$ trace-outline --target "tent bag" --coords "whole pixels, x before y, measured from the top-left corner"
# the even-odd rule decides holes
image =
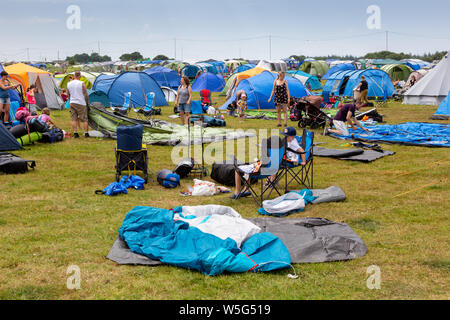
[[[163,169],[158,173],[157,178],[158,183],[166,188],[174,188],[178,186],[179,184],[180,176],[177,174],[167,169]]]
[[[191,158],[185,158],[187,159],[183,159],[176,167],[175,166],[174,173],[178,174],[181,179],[182,179],[189,175],[189,174],[192,170],[194,166],[194,160]]]
[[[127,151],[137,151],[142,149],[143,126],[139,124],[134,126],[117,126],[117,149]]]
[[[64,138],[64,133],[61,129],[57,128],[53,129],[50,130],[50,131],[43,133],[42,132],[42,137],[41,142],[48,143],[58,142],[63,140]]]

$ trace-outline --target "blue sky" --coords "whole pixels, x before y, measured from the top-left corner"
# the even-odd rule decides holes
[[[241,56],[250,59],[278,59],[294,54],[313,55],[342,54],[363,55],[368,52],[378,51],[386,48],[385,30],[389,31],[389,51],[418,53],[431,52],[438,50],[450,50],[450,2],[443,0],[416,1],[358,0],[335,1],[327,0],[231,0],[227,1],[205,0],[182,1],[92,0],[13,0],[1,4],[1,18],[4,23],[0,49],[0,61],[11,60],[27,60],[28,53],[31,60],[51,60],[61,58],[81,52],[96,52],[100,49],[100,54],[108,54],[115,60],[124,52],[140,51],[146,58],[161,54],[186,60],[195,60],[211,58],[222,59]],[[78,5],[81,10],[81,29],[69,30],[66,26],[67,15],[66,10],[69,5]],[[366,11],[369,5],[378,5],[381,10],[381,30],[369,30],[366,25],[368,15]],[[269,34],[272,38],[269,48]]]

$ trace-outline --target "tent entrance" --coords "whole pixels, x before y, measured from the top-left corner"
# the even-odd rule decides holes
[[[343,80],[341,85],[339,89],[339,96],[342,96],[344,94],[346,86],[348,82],[350,77],[349,76],[345,76]]]

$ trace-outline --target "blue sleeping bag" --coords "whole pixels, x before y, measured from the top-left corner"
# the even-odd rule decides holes
[[[244,242],[240,250],[235,241],[230,238],[222,239],[212,234],[204,232],[195,227],[191,227],[187,222],[180,220],[174,220],[175,211],[152,207],[139,206],[134,208],[127,214],[123,223],[119,230],[119,235],[127,244],[132,252],[172,265],[184,268],[197,270],[207,275],[218,275],[225,272],[268,271],[289,267],[291,261],[289,251],[279,238],[270,233],[257,233]]]

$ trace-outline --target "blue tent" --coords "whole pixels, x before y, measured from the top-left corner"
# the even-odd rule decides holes
[[[118,106],[123,105],[124,101],[125,92],[131,92],[131,106],[136,107],[141,107],[146,105],[146,97],[148,92],[155,92],[155,106],[163,106],[168,105],[163,92],[158,84],[151,76],[143,72],[130,71],[115,75],[108,75],[102,74],[96,78],[92,88],[93,91],[101,91],[106,94],[114,106]]]
[[[262,73],[241,81],[234,92],[233,96],[223,105],[222,104],[221,109],[226,109],[231,102],[236,99],[235,94],[240,90],[244,90],[247,94],[247,99],[248,109],[274,109],[275,107],[273,99],[269,102],[268,102],[277,74],[269,71],[263,71]],[[286,75],[285,79],[287,80],[290,94],[293,97],[300,98],[309,95],[309,93],[300,80]]]
[[[287,74],[289,74],[293,76],[298,76],[300,81],[309,89],[307,90],[321,90],[323,89],[322,85],[317,77],[304,72],[300,70],[295,71],[291,70],[292,71],[287,71]],[[303,81],[301,80],[306,79]]]
[[[203,89],[206,89],[211,91],[212,92],[219,92],[224,88],[225,84],[225,82],[222,76],[213,74],[208,72],[204,73],[202,73],[196,80],[192,86],[192,91],[197,92],[198,92]]]
[[[4,70],[3,66],[0,64],[0,72]]]
[[[356,67],[352,64],[338,64],[329,69],[327,73],[324,75],[322,77],[323,80],[327,80],[331,75],[339,71],[354,70],[356,70]]]
[[[405,59],[400,62],[408,66],[414,70],[415,71],[419,70],[428,66],[429,66],[429,63],[416,59],[408,60],[410,59]]]
[[[450,116],[450,92],[449,94],[442,102],[436,111],[434,115],[439,115]]]
[[[203,70],[210,73],[217,74],[219,73],[215,65],[211,63],[207,62],[203,62],[201,63],[197,63],[196,65],[200,67]]]
[[[0,123],[0,151],[9,151],[22,149],[21,145],[20,145],[16,139],[3,124],[4,123]]]
[[[177,71],[175,71],[171,69],[159,66],[142,71],[150,75],[153,79],[157,81],[160,87],[167,87],[171,88],[175,90],[180,86],[180,83],[181,79]]]
[[[256,65],[252,64],[245,64],[241,65],[234,70],[233,74],[243,72],[256,67]]]
[[[189,78],[195,78],[196,74],[197,76],[198,71],[203,70],[200,66],[196,65],[186,65],[182,70],[182,74],[183,74]]]
[[[369,88],[368,97],[382,97],[386,98],[390,97],[395,93],[395,89],[389,75],[384,71],[377,69],[367,69],[363,70],[350,70],[337,72],[331,75],[324,86],[323,93],[324,101],[329,103],[329,97],[334,96],[353,97],[353,89],[360,83],[362,74],[364,75],[368,83]]]
[[[20,103],[22,102],[22,98],[21,100],[20,95],[17,90],[11,89],[9,90],[10,96],[11,103],[12,102],[16,102]],[[4,69],[3,67],[0,63],[0,72],[5,70]],[[10,113],[11,115],[11,110]]]

